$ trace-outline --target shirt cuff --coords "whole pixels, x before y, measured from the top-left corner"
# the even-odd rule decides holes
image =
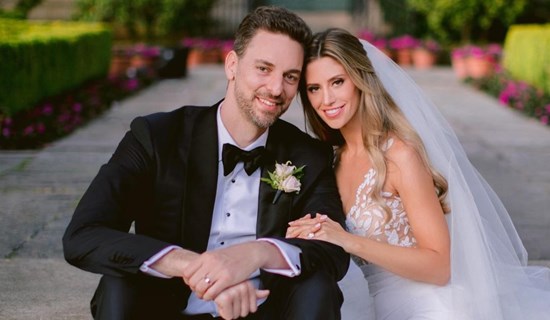
[[[159,272],[152,268],[150,266],[156,262],[161,258],[171,251],[171,250],[180,248],[180,247],[173,245],[172,245],[165,248],[144,262],[143,263],[140,267],[140,271],[144,273],[155,277],[168,279],[173,277],[169,276],[168,276],[160,272]]]
[[[300,254],[302,253],[301,249],[295,246],[282,241],[276,239],[266,238],[260,238],[256,241],[263,241],[268,242],[274,245],[279,251],[284,258],[290,268],[288,269],[263,269],[268,272],[285,276],[289,277],[293,277],[297,276],[301,274],[301,269]]]

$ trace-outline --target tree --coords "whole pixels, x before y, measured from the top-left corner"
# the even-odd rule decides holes
[[[458,38],[463,42],[471,42],[474,36],[474,32],[481,31],[482,37],[486,37],[486,33],[493,24],[498,21],[505,26],[511,25],[522,12],[527,4],[527,0],[463,0],[459,1],[453,0],[407,0],[408,5],[414,10],[425,16],[428,28],[435,35],[442,41],[449,41]]]
[[[144,38],[148,40],[157,37],[163,37],[175,34],[195,35],[206,30],[210,22],[209,13],[216,0],[77,0],[78,12],[76,19],[109,22],[116,28],[124,30],[131,39]]]

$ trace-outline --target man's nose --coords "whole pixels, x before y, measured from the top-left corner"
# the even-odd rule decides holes
[[[283,82],[284,80],[282,75],[272,75],[267,85],[267,88],[272,96],[279,96],[282,94],[283,90]]]

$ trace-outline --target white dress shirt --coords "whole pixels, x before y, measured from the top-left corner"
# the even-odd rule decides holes
[[[217,189],[207,250],[211,251],[240,243],[256,240],[256,230],[258,211],[258,205],[261,169],[256,170],[250,176],[245,172],[243,163],[239,162],[231,173],[227,176],[223,176],[222,147],[226,143],[237,145],[223,124],[220,112],[222,105],[217,110],[218,144],[218,168]],[[277,247],[290,267],[289,269],[266,269],[265,271],[292,277],[300,275],[300,249],[284,242],[273,239],[262,238],[257,241],[268,241]],[[185,314],[194,314],[210,313],[214,316],[218,315],[213,301],[204,301],[191,292]],[[169,246],[146,261],[140,266],[141,271],[154,276],[166,278],[166,276],[149,267],[176,246]],[[266,146],[268,130],[243,150],[248,151],[260,146]],[[259,269],[252,274],[250,279],[258,289],[260,285]]]

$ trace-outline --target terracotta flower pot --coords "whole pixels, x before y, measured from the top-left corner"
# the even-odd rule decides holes
[[[467,73],[469,77],[476,79],[487,77],[491,75],[493,71],[493,64],[490,60],[485,57],[480,57],[468,56],[465,61]]]
[[[417,48],[413,51],[412,55],[412,59],[414,67],[418,69],[427,69],[432,68],[436,61],[436,54],[424,48]]]
[[[116,54],[112,56],[111,61],[109,72],[109,76],[114,77],[121,75],[126,73],[127,71],[131,66],[131,62],[130,57],[123,55],[116,55]]]
[[[402,66],[408,66],[412,65],[412,50],[410,49],[399,49],[397,50],[396,51],[396,59],[398,64]]]
[[[212,64],[220,62],[221,52],[217,49],[206,49],[192,48],[189,52],[188,59],[187,64],[188,62],[188,67],[193,67],[202,64]]]

